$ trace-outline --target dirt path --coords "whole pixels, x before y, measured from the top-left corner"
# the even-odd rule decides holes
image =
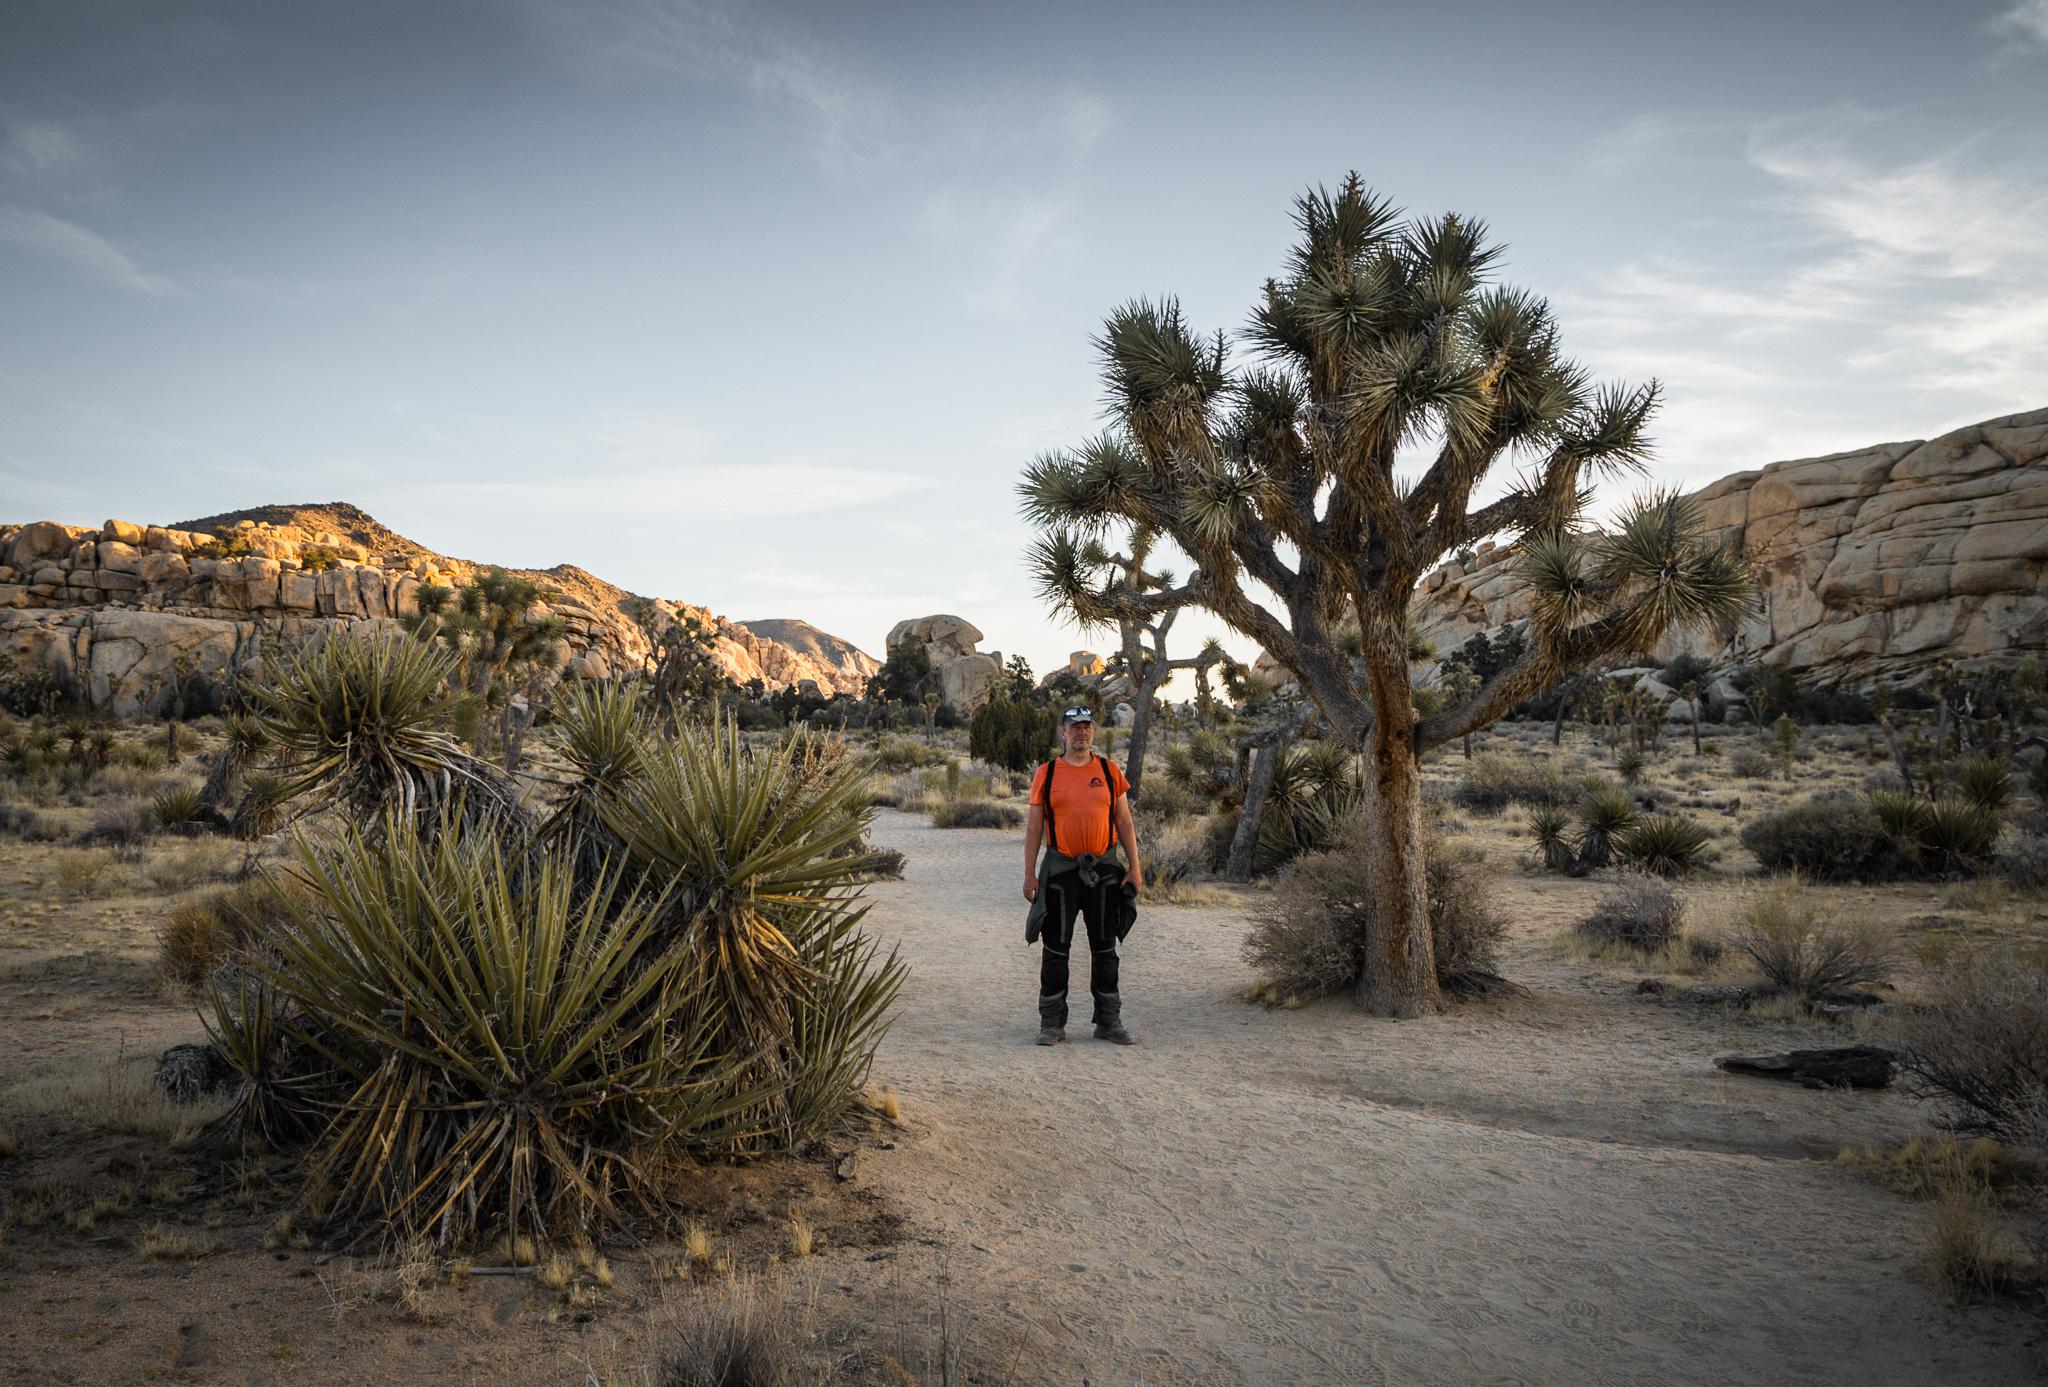
[[[2015,1312],[1949,1312],[1914,1274],[1918,1209],[1807,1157],[1912,1131],[1921,1114],[1903,1097],[1784,1089],[1717,1074],[1712,1054],[1781,1040],[1765,1027],[1603,993],[1570,977],[1532,942],[1556,907],[1537,883],[1510,888],[1522,939],[1509,961],[1533,994],[1419,1023],[1372,1022],[1340,1002],[1276,1013],[1239,1003],[1241,909],[1148,909],[1125,950],[1126,1018],[1142,1043],[1128,1050],[1093,1041],[1078,1023],[1064,1047],[1035,1048],[1036,951],[1023,945],[1015,834],[933,830],[909,816],[885,812],[875,838],[908,854],[907,880],[877,888],[871,924],[914,969],[877,1074],[902,1090],[915,1136],[875,1173],[912,1219],[938,1235],[955,1290],[992,1340],[1029,1342],[1016,1381],[1122,1383],[2015,1383],[2036,1381],[2030,1324]],[[1077,1023],[1087,1018],[1077,957]]]

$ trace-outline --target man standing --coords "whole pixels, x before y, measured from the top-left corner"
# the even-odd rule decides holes
[[[1063,754],[1041,766],[1033,782],[1025,839],[1024,899],[1032,903],[1026,941],[1043,936],[1037,1044],[1054,1046],[1065,1039],[1070,954],[1076,914],[1083,919],[1090,950],[1094,1036],[1128,1046],[1134,1039],[1121,1022],[1118,945],[1129,899],[1144,887],[1126,775],[1114,761],[1093,752],[1094,712],[1086,705],[1066,708],[1062,718]],[[1110,854],[1120,844],[1128,867]]]

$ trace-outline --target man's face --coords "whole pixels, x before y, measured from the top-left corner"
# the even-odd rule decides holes
[[[1090,750],[1094,733],[1094,725],[1089,722],[1068,724],[1064,730],[1066,746],[1069,753],[1078,755]]]

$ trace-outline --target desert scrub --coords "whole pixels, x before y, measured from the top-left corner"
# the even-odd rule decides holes
[[[1881,923],[1865,919],[1846,921],[1837,919],[1815,892],[1794,877],[1775,879],[1744,904],[1728,943],[1748,958],[1772,985],[1789,992],[1812,995],[1832,990],[1887,983],[1898,963],[1898,948]]]
[[[288,898],[299,890],[291,876],[257,877],[209,892],[170,910],[158,928],[158,970],[173,996],[195,995],[225,962],[238,955],[246,956],[293,918]]]
[[[94,848],[60,850],[54,858],[53,873],[56,886],[67,896],[78,898],[102,896],[110,893],[115,885],[111,872],[116,862],[108,851]]]
[[[1612,859],[1618,839],[1637,825],[1640,813],[1633,798],[1623,786],[1609,783],[1588,787],[1578,800],[1575,815],[1578,831],[1573,847],[1574,856],[1573,871],[1579,874],[1606,867]]]
[[[2048,964],[2036,953],[2008,950],[1957,960],[1938,977],[1926,1001],[1908,1010],[1899,1027],[1904,1069],[1918,1090],[1943,1105],[1945,1124],[1955,1130],[1986,1135],[2013,1146],[2048,1146]]]
[[[1243,947],[1244,959],[1261,977],[1250,996],[1268,1002],[1325,996],[1357,987],[1364,967],[1363,936],[1374,893],[1364,851],[1355,841],[1344,841],[1335,849],[1303,855],[1276,876],[1271,895],[1258,905]],[[1507,925],[1493,901],[1480,854],[1471,847],[1432,837],[1426,843],[1425,867],[1434,958],[1439,987],[1452,994],[1479,992],[1498,981],[1494,968]],[[1348,836],[1360,833],[1355,824],[1346,827]]]
[[[1743,826],[1739,840],[1768,872],[1795,872],[1816,880],[1835,881],[1869,880],[1886,872],[1891,854],[1884,826],[1870,804],[1860,799],[1811,800],[1770,812]]]
[[[1025,815],[1013,805],[972,797],[938,798],[931,804],[930,819],[935,828],[981,828],[1014,829],[1023,823]]]
[[[1668,884],[1650,875],[1627,875],[1599,898],[1593,911],[1574,925],[1577,934],[1601,947],[1620,947],[1644,954],[1660,952],[1681,940],[1685,916],[1683,901]]]
[[[153,795],[150,802],[150,815],[159,829],[169,832],[190,833],[201,827],[205,818],[206,808],[201,788],[198,784],[182,783],[167,787]]]
[[[1729,769],[1735,776],[1748,780],[1759,780],[1768,777],[1774,768],[1773,760],[1766,752],[1752,747],[1743,747],[1735,750],[1729,757]]]
[[[1477,813],[1499,813],[1511,804],[1542,805],[1562,805],[1570,803],[1582,789],[1580,780],[1564,772],[1550,757],[1513,757],[1497,752],[1482,752],[1471,759],[1451,794],[1454,802]]]

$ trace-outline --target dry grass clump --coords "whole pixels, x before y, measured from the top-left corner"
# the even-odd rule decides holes
[[[930,804],[930,819],[935,828],[980,828],[1015,829],[1024,822],[1024,814],[1016,806],[980,798],[962,796],[937,799]]]
[[[109,871],[116,864],[111,854],[98,848],[63,849],[55,855],[52,866],[54,883],[65,895],[74,898],[100,897],[112,893],[115,882]]]
[[[166,893],[178,893],[227,876],[233,870],[236,851],[231,845],[215,841],[183,842],[172,850],[153,855],[143,872],[151,885]]]
[[[1918,1088],[1943,1103],[1945,1122],[1957,1131],[1980,1133],[2014,1145],[2048,1145],[2048,965],[2017,950],[1968,958],[1945,971],[1936,981],[1930,998],[1903,1017],[1899,1038],[1904,1069]]]
[[[70,835],[68,829],[54,816],[26,806],[0,805],[0,832],[27,842],[48,843],[62,841]]]
[[[1899,963],[1898,946],[1880,922],[1866,919],[1845,922],[1834,917],[1819,896],[1795,877],[1776,878],[1743,906],[1728,943],[1749,958],[1770,983],[1789,992],[1811,995],[1832,990],[1885,984]]]
[[[176,1104],[157,1090],[153,1077],[154,1057],[124,1055],[61,1063],[27,1077],[4,1091],[5,1106],[17,1112],[52,1116],[85,1128],[168,1139],[175,1143],[187,1140],[208,1119],[222,1110],[222,1103]]]
[[[2003,1144],[1986,1138],[1964,1141],[1952,1136],[1916,1137],[1894,1147],[1845,1148],[1836,1159],[1837,1166],[1868,1179],[1901,1196],[1918,1199],[1931,1199],[1961,1181],[1979,1184],[1988,1189],[2008,1188],[2021,1181],[2029,1169]]]
[[[1600,897],[1591,913],[1577,922],[1573,928],[1581,936],[1602,947],[1618,947],[1649,955],[1666,949],[1681,939],[1685,915],[1684,902],[1668,884],[1652,876],[1629,874]]]
[[[1355,987],[1362,977],[1364,928],[1377,896],[1362,847],[1355,840],[1362,826],[1353,821],[1338,848],[1300,856],[1276,877],[1271,895],[1257,909],[1243,947],[1244,958],[1262,979],[1248,995],[1269,1003],[1326,996]],[[1472,847],[1432,838],[1426,844],[1425,866],[1437,982],[1447,994],[1472,993],[1498,981],[1494,968],[1507,925],[1493,901],[1481,854]]]
[[[158,1221],[144,1230],[137,1243],[138,1250],[145,1259],[153,1261],[195,1261],[222,1251],[223,1244],[218,1238]]]
[[[831,1365],[808,1346],[794,1309],[780,1292],[768,1290],[750,1278],[737,1278],[707,1294],[693,1297],[676,1314],[673,1344],[662,1357],[653,1379],[658,1387],[810,1387],[831,1378]]]

